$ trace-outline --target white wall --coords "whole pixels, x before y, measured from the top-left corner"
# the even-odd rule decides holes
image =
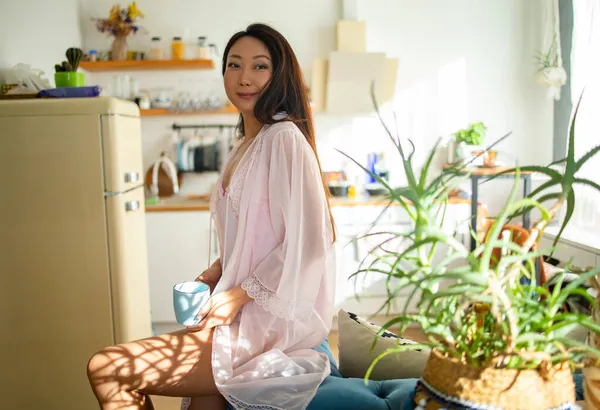
[[[79,0],[55,0],[51,2],[44,0],[9,0],[1,3],[0,12],[2,19],[0,26],[0,69],[13,67],[16,63],[27,63],[46,72],[46,77],[53,83],[54,64],[66,60],[65,53],[67,48],[80,45],[81,37],[79,26]]]
[[[475,121],[483,121],[488,127],[488,144],[511,130],[513,135],[497,148],[523,164],[546,164],[551,161],[552,145],[553,102],[545,99],[545,89],[535,82],[535,53],[541,47],[544,0],[523,1],[519,0],[486,1],[476,0],[369,0],[358,0],[357,18],[367,22],[367,51],[379,51],[400,59],[396,97],[392,107],[397,114],[399,135],[411,138],[417,147],[416,163],[420,162],[439,136],[445,136]],[[349,146],[349,139],[355,143],[351,150],[355,155],[363,157],[386,139],[376,118],[355,119],[352,131],[327,142],[328,146]],[[511,181],[498,181],[482,187],[482,198],[496,210],[510,185]],[[397,182],[401,184],[403,177],[398,165],[396,169]]]
[[[407,121],[401,128],[414,134],[415,140],[428,142],[425,146],[431,145],[432,138],[450,133],[469,122],[481,120],[489,126],[489,142],[512,130],[514,135],[499,147],[513,154],[522,162],[546,163],[551,161],[552,145],[552,101],[545,100],[545,90],[534,81],[534,55],[541,45],[543,0],[522,1],[518,0],[489,1],[471,0],[424,0],[416,2],[409,0],[373,0],[368,2],[360,2],[359,17],[368,22],[367,45],[371,51],[383,51],[400,59],[399,79],[396,108]]]
[[[550,161],[552,150],[552,102],[545,100],[545,90],[534,82],[534,55],[541,41],[543,0],[508,0],[483,2],[479,0],[358,0],[358,18],[367,22],[368,51],[381,51],[400,59],[396,100],[393,105],[398,117],[398,130],[402,136],[410,136],[417,145],[417,164],[439,136],[448,134],[472,121],[484,121],[489,127],[489,142],[512,129],[514,135],[498,148],[524,163],[542,164]],[[254,21],[266,22],[281,30],[294,47],[309,84],[312,59],[326,56],[335,46],[335,21],[342,17],[341,1],[308,0],[299,7],[294,2],[269,0],[216,2],[204,0],[171,2],[167,8],[162,0],[146,0],[138,3],[147,16],[142,22],[148,33],[131,37],[130,48],[145,50],[151,36],[162,36],[165,41],[175,35],[206,36],[222,50],[230,35]],[[340,148],[363,162],[370,151],[389,151],[391,146],[374,116],[354,117],[336,117],[325,114],[316,114],[317,138],[325,169],[336,169],[348,164],[334,148]],[[213,93],[223,93],[219,69],[211,72],[132,73],[140,80],[142,88],[171,87],[173,91],[211,89]],[[217,118],[195,117],[143,118],[144,162],[147,167],[164,150],[170,147],[170,126],[173,122],[184,123],[235,121],[235,116]],[[110,40],[95,31],[91,18],[106,15],[113,0],[83,0],[81,21],[84,48],[109,49]],[[500,181],[483,188],[483,201],[494,202],[508,189],[510,181]],[[404,180],[401,170],[394,166],[393,183],[401,184]],[[110,76],[94,75],[100,84],[110,84]],[[388,153],[388,162],[397,162],[397,154]]]
[[[164,0],[145,0],[137,3],[146,16],[140,23],[145,30],[129,38],[129,49],[147,50],[151,37],[160,36],[167,49],[173,36],[185,36],[195,39],[199,36],[207,36],[210,43],[216,43],[221,53],[229,39],[235,32],[245,29],[251,22],[263,22],[271,25],[282,32],[291,43],[298,57],[306,78],[310,80],[312,61],[316,58],[325,56],[333,49],[335,22],[340,16],[340,2],[336,0],[306,0],[299,7],[297,3],[274,0],[258,0],[250,1],[240,0],[223,2],[211,0],[173,0],[167,6]],[[214,94],[225,97],[219,63],[215,71],[192,71],[152,73],[146,72],[132,72],[132,76],[139,80],[142,89],[169,89],[174,96],[183,91],[199,94]],[[188,123],[219,122],[236,123],[236,115],[221,116],[144,118],[142,124],[144,143],[144,163],[147,168],[165,150],[169,151],[171,138],[170,126],[175,122],[182,124]],[[90,18],[106,16],[114,0],[84,0],[80,17],[85,49],[108,50],[112,39],[97,32]],[[91,78],[100,85],[109,86],[113,74],[104,75],[94,74]]]

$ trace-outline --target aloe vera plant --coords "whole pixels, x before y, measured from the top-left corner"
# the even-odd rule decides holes
[[[399,155],[407,181],[406,187],[394,188],[350,157],[359,166],[387,188],[389,203],[402,206],[414,223],[410,232],[374,232],[368,236],[383,235],[383,239],[370,250],[370,258],[354,275],[385,275],[387,285],[387,300],[382,309],[388,309],[408,288],[410,293],[403,312],[385,324],[381,332],[399,324],[403,330],[411,324],[418,324],[429,339],[427,343],[398,346],[388,350],[376,359],[365,377],[369,377],[371,369],[386,355],[409,349],[434,348],[451,357],[476,366],[497,366],[516,369],[537,368],[543,364],[567,362],[575,365],[589,355],[600,359],[600,350],[569,338],[568,333],[580,325],[599,335],[600,327],[587,314],[563,312],[564,301],[571,295],[578,295],[594,303],[594,299],[579,286],[598,274],[600,267],[581,274],[578,279],[563,287],[561,281],[551,289],[548,284],[535,283],[535,259],[542,255],[534,246],[545,228],[556,216],[561,206],[567,208],[557,241],[573,214],[576,198],[573,186],[577,184],[587,185],[600,190],[598,183],[577,176],[578,170],[600,150],[600,145],[579,159],[575,158],[575,132],[577,108],[571,122],[567,157],[547,166],[522,166],[505,172],[516,172],[515,183],[501,212],[497,216],[484,241],[471,251],[451,234],[442,228],[449,192],[468,178],[468,169],[461,164],[443,170],[437,175],[431,175],[433,160],[438,150],[439,142],[433,147],[421,169],[417,170],[413,162],[414,144],[408,153],[399,138],[394,136],[382,118],[373,96],[375,107],[382,124]],[[529,238],[521,247],[501,236],[502,228],[514,217],[535,209],[539,210],[540,218],[531,228]],[[545,174],[549,178],[526,198],[517,199],[519,172],[530,171]],[[493,260],[493,249],[503,249],[500,260]],[[417,311],[408,311],[412,301],[416,301]],[[394,240],[403,245],[395,248],[390,245]]]

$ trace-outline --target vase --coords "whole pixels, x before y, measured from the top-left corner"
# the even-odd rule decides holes
[[[128,49],[127,40],[127,36],[116,36],[113,41],[111,48],[111,60],[122,61],[127,59],[127,53]]]
[[[55,81],[55,85],[57,88],[68,87],[80,87],[84,86],[84,74],[79,72],[58,72],[54,74]]]
[[[533,409],[545,410],[554,409],[575,409],[575,388],[570,367],[566,364],[548,366],[541,369],[522,370],[493,367],[476,367],[445,356],[437,350],[432,350],[422,376],[416,388],[414,401],[418,409],[427,410],[438,410],[447,408],[460,409],[485,409],[489,408],[506,410]]]
[[[467,146],[465,142],[455,142],[454,145],[455,152],[455,156],[454,160],[456,161],[465,162],[468,158],[470,154],[467,149]]]

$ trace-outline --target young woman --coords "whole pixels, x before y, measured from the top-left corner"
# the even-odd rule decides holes
[[[317,156],[314,132],[307,93],[298,62],[290,45],[281,34],[266,25],[253,24],[244,31],[235,34],[226,46],[223,58],[223,75],[227,96],[241,113],[240,124],[243,136],[237,141],[211,199],[211,211],[216,223],[220,246],[220,259],[198,277],[213,287],[213,296],[200,313],[203,319],[197,327],[104,349],[92,357],[88,366],[89,380],[102,409],[152,409],[148,395],[185,397],[182,407],[192,409],[224,408],[226,400],[237,409],[305,409],[330,370],[328,358],[312,349],[324,341],[330,331],[334,304],[335,263],[333,222],[328,204],[328,193]]]

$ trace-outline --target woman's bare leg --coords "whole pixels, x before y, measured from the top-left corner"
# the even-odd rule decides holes
[[[193,333],[184,330],[106,348],[95,354],[88,363],[88,378],[102,410],[129,410],[154,409],[148,395],[155,395],[179,397],[191,397],[214,396],[219,394],[214,382],[211,362],[213,329]]]

